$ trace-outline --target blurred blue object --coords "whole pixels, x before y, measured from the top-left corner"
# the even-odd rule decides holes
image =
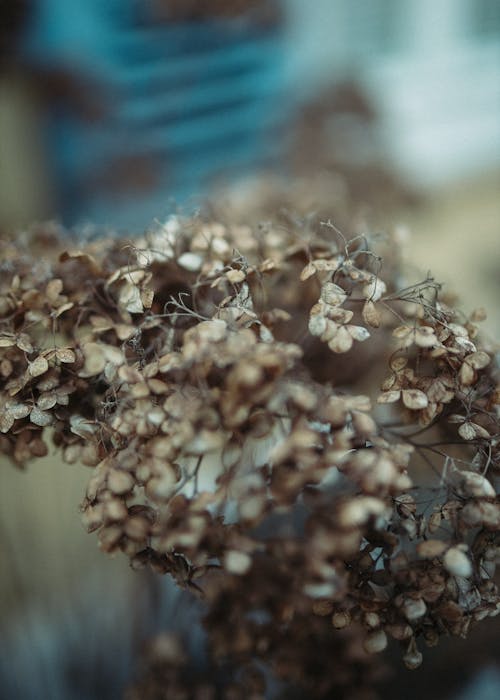
[[[122,0],[35,0],[31,21],[24,43],[25,54],[39,66],[62,68],[74,77],[87,99],[97,104],[98,116],[86,120],[63,104],[51,106],[47,125],[54,174],[59,195],[59,214],[67,226],[90,222],[123,230],[136,230],[148,226],[155,217],[162,219],[178,206],[191,209],[216,181],[223,182],[276,161],[281,149],[280,128],[287,110],[283,103],[284,49],[277,26],[259,26],[244,18],[149,25],[144,20],[145,2]]]

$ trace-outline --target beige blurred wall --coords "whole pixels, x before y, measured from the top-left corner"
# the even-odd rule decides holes
[[[444,283],[446,290],[455,292],[459,298],[459,306],[467,313],[478,307],[484,307],[489,317],[481,326],[495,341],[500,341],[500,171],[494,171],[468,181],[461,182],[447,188],[442,188],[428,194],[420,207],[400,215],[401,219],[410,228],[409,251],[408,260],[425,274],[429,270],[438,281]]]
[[[48,155],[44,146],[41,112],[33,89],[22,76],[13,73],[0,77],[0,229],[13,230],[27,225],[35,220],[46,220],[52,211],[53,189],[51,181]]]

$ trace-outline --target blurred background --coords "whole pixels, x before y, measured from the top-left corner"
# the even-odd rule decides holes
[[[83,240],[108,230],[124,235],[138,234],[175,212],[195,212],[209,200],[244,217],[254,210],[277,207],[296,192],[298,208],[324,210],[349,235],[374,228],[406,227],[409,263],[458,290],[467,312],[480,305],[489,310],[486,331],[498,337],[500,314],[500,3],[496,0],[275,0],[0,0],[0,233],[21,230],[36,221],[54,219],[76,229]],[[66,698],[79,677],[82,698],[113,697],[113,678],[127,676],[135,631],[116,637],[130,599],[148,601],[148,582],[129,572],[123,560],[108,561],[80,526],[77,509],[89,473],[50,457],[30,467],[29,478],[1,464],[0,540],[5,556],[0,584],[4,640],[10,651],[9,664],[0,669],[9,698]],[[461,700],[499,697],[494,653],[484,680],[487,695],[463,686]],[[43,695],[22,672],[29,665],[50,690]],[[120,659],[105,678],[102,648]],[[87,662],[87,674],[70,666],[78,655]],[[66,681],[57,674],[57,659],[66,658]],[[442,671],[455,663],[449,659],[429,668]],[[440,698],[453,687],[447,682]]]
[[[313,3],[286,0],[0,0],[0,228],[12,230],[38,220],[57,219],[87,235],[104,228],[135,234],[178,210],[195,212],[207,197],[220,197],[221,189],[238,186],[241,194],[250,176],[274,173],[286,178],[314,177],[316,190],[333,208],[345,209],[339,191],[348,188],[356,212],[366,214],[367,225],[389,226],[403,221],[412,230],[411,251],[417,265],[428,266],[432,246],[433,273],[448,283],[453,270],[461,291],[467,277],[467,300],[475,306],[498,294],[498,248],[500,169],[500,5],[497,0],[317,0]],[[487,326],[492,331],[500,319],[494,308]]]

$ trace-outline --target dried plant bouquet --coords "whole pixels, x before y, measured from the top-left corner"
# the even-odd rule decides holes
[[[107,238],[75,250],[70,240],[49,227],[3,242],[0,285],[0,447],[18,466],[47,453],[49,439],[61,450],[65,461],[93,468],[81,507],[85,528],[97,535],[102,551],[125,553],[134,568],[148,567],[167,575],[202,599],[210,672],[198,678],[175,640],[161,636],[152,646],[144,677],[130,691],[129,698],[264,698],[268,679],[312,698],[369,686],[380,668],[372,659],[396,639],[405,663],[412,670],[422,664],[422,647],[435,645],[442,635],[466,635],[470,625],[500,612],[494,573],[499,557],[499,393],[492,349],[481,341],[477,324],[484,314],[479,309],[467,317],[452,307],[433,278],[409,285],[400,264],[397,240],[359,237],[347,240],[333,224],[310,219],[237,226],[209,217],[175,218],[133,242]]]

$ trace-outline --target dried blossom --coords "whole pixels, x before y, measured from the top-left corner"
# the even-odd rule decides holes
[[[417,638],[433,645],[442,634],[465,635],[471,623],[499,613],[500,601],[492,576],[499,559],[499,393],[493,352],[483,345],[476,325],[482,314],[465,317],[449,306],[433,279],[401,288],[401,273],[389,256],[387,267],[365,238],[346,239],[332,224],[251,227],[198,218],[177,218],[130,244],[102,239],[76,251],[64,251],[64,239],[51,238],[41,266],[13,243],[6,245],[6,271],[0,282],[0,446],[19,466],[47,452],[46,440],[52,439],[68,463],[80,462],[93,468],[81,507],[85,527],[96,534],[103,552],[123,551],[134,568],[150,567],[203,598],[210,659],[235,669],[230,697],[264,697],[265,680],[249,668],[262,663],[283,683],[298,684],[313,698],[360,681],[360,676],[377,671],[371,656],[382,652],[393,638],[403,644],[403,661],[411,669],[423,662]],[[185,658],[173,641],[162,637],[151,652],[151,694],[160,682],[183,698]],[[372,369],[379,369],[382,391],[377,397],[368,385],[359,391],[367,356]],[[339,355],[345,356],[357,375],[358,387],[349,389]],[[423,466],[436,477],[428,487],[415,486]],[[216,691],[201,682],[199,693]]]

